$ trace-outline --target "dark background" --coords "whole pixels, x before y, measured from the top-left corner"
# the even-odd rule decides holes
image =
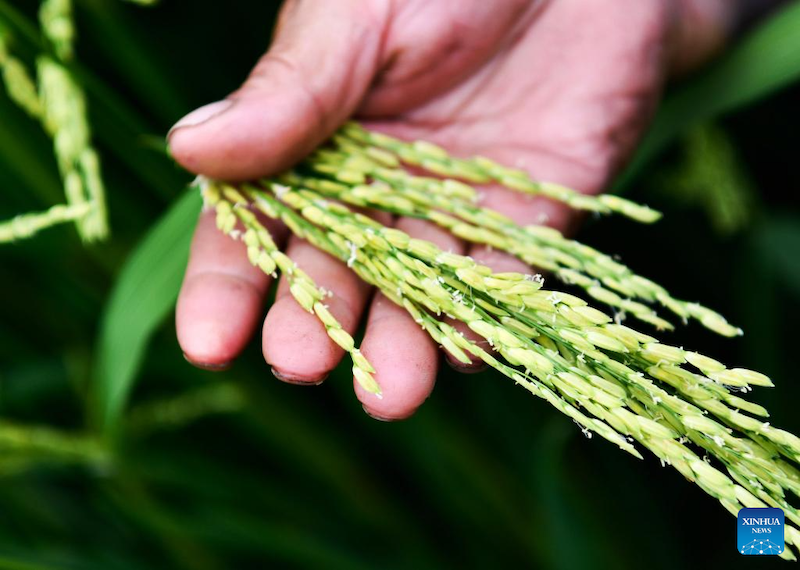
[[[565,568],[755,568],[781,561],[740,557],[735,550],[735,519],[711,498],[651,456],[640,462],[598,439],[586,439],[572,422],[496,373],[462,376],[445,369],[430,400],[411,421],[387,424],[367,419],[353,395],[346,366],[314,390],[282,384],[271,377],[255,342],[230,372],[215,374],[195,370],[182,360],[170,316],[150,343],[114,460],[100,465],[19,452],[0,434],[0,567],[77,569],[323,567],[361,568],[522,567]],[[51,229],[30,241],[0,247],[0,433],[7,423],[51,426],[79,433],[92,427],[87,415],[100,315],[127,255],[190,180],[157,149],[170,125],[185,113],[234,89],[267,46],[276,3],[166,0],[150,10],[107,0],[77,0],[78,56],[90,96],[92,122],[108,188],[113,239],[85,249],[70,226]],[[800,290],[800,172],[798,168],[800,87],[795,85],[725,117],[693,127],[645,167],[628,187],[629,196],[665,211],[664,220],[647,228],[619,219],[588,220],[578,238],[605,251],[620,253],[629,265],[682,297],[710,304],[747,331],[743,337],[729,341],[690,325],[664,341],[696,348],[725,362],[762,371],[774,378],[776,389],[758,389],[751,396],[772,411],[772,424],[800,432],[797,345]],[[58,175],[48,139],[1,94],[0,99],[0,219],[61,201]],[[152,422],[147,412],[169,397],[187,410],[193,394],[203,403],[198,413]],[[9,5],[35,24],[35,3],[17,0],[0,8],[7,17]],[[20,40],[18,54],[30,61],[33,45]],[[725,213],[731,204],[740,204],[731,223]]]

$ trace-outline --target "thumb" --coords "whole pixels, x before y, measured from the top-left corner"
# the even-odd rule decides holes
[[[313,2],[291,1],[284,6],[278,21],[276,37],[269,51],[258,63],[242,87],[225,99],[197,109],[180,120],[167,135],[172,156],[188,170],[216,178],[235,180],[252,178],[283,170],[299,160],[327,137],[356,110],[378,70],[382,36],[388,21],[388,3],[357,0],[338,0],[334,2]]]

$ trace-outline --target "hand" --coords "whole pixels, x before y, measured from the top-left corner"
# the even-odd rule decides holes
[[[299,160],[355,113],[369,127],[406,139],[423,139],[438,143],[457,156],[480,154],[529,171],[535,178],[557,182],[588,193],[601,192],[633,150],[656,105],[663,82],[670,72],[700,62],[721,46],[731,21],[730,0],[555,0],[545,1],[511,0],[341,0],[333,1],[289,1],[282,10],[274,43],[243,86],[225,100],[198,109],[180,121],[168,136],[173,157],[189,170],[216,178],[237,180],[277,173]],[[354,385],[367,413],[381,419],[400,419],[410,416],[432,391],[439,362],[437,346],[403,310],[378,293],[370,302],[371,292],[346,266],[299,239],[289,236],[285,251],[321,286],[334,292],[329,308],[351,334],[369,305],[362,351],[375,367],[383,392],[382,400]],[[201,214],[177,308],[177,335],[187,359],[201,367],[224,368],[239,354],[258,325],[270,279],[248,263],[243,246],[217,231],[212,213]],[[263,355],[279,379],[300,384],[320,383],[342,358],[342,351],[330,341],[320,323],[294,301],[283,278],[263,326]],[[571,214],[555,203],[491,187],[485,189],[482,203],[523,223],[545,223],[566,230]],[[451,251],[468,254],[499,271],[532,271],[513,257],[462,243],[431,223],[379,214],[381,220]],[[270,228],[278,240],[287,240],[287,231],[274,223]]]

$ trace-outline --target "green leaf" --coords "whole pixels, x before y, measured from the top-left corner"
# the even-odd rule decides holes
[[[618,181],[617,187],[621,188],[629,184],[648,162],[678,136],[689,128],[710,118],[739,108],[792,83],[800,77],[800,3],[792,3],[755,29],[706,70],[686,83],[679,86],[666,97],[651,127],[630,164]]]
[[[173,308],[180,286],[188,255],[192,232],[200,207],[200,193],[192,188],[159,220],[133,252],[123,268],[110,297],[103,316],[93,382],[95,417],[107,435],[111,435],[119,422],[150,337]]]

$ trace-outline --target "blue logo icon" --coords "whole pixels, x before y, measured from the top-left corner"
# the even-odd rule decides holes
[[[784,512],[778,508],[744,508],[739,511],[737,519],[737,548],[742,555],[780,555],[784,549]]]

